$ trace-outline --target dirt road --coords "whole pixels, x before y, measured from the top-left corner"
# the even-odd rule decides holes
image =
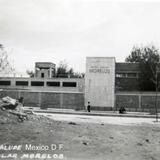
[[[54,159],[62,159],[62,153],[63,155],[63,159],[68,160],[159,160],[160,154],[160,125],[152,122],[148,123],[141,123],[125,125],[118,124],[108,123],[108,120],[97,120],[93,118],[87,120],[86,117],[79,117],[80,120],[75,121],[75,117],[68,120],[61,120],[54,116],[54,120],[41,116],[34,116],[34,115],[29,118],[29,120],[22,123],[15,123],[9,122],[0,124],[0,145],[20,145],[23,147],[18,151],[10,151],[0,148],[0,157],[3,154],[7,155],[10,153],[17,153],[16,159],[37,159],[34,157],[23,157],[25,154],[29,156],[37,156],[37,153],[41,154],[38,159],[47,159],[45,160]],[[27,151],[26,145],[30,145],[39,147],[39,150],[34,150],[33,148]],[[48,146],[48,150],[42,150],[41,146]],[[7,158],[7,160],[14,159],[16,158]],[[0,159],[4,160],[5,158],[1,157]],[[93,121],[98,123],[90,123]],[[56,155],[60,157],[52,157]],[[45,153],[44,157],[41,156]],[[62,148],[58,148],[59,145]]]
[[[160,126],[160,122],[157,123],[155,118],[140,118],[134,117],[136,118],[130,117],[119,117],[99,116],[85,115],[81,115],[65,114],[61,114],[55,113],[57,114],[41,113],[36,113],[37,115],[41,115],[45,116],[54,120],[63,121],[70,121],[77,122],[92,123],[96,123],[100,124],[103,123],[108,124],[125,125],[137,125],[145,123],[149,124],[153,124],[159,126]]]

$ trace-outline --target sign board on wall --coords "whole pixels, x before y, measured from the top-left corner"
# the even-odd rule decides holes
[[[85,84],[85,105],[87,106],[88,101],[90,102],[91,106],[100,107],[114,107],[114,103],[115,85],[115,58],[113,57],[87,57],[86,60],[86,65]]]

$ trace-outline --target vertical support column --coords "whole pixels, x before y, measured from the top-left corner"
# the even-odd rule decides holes
[[[63,108],[63,93],[60,93],[60,108]]]
[[[47,87],[47,83],[46,78],[44,81],[43,79],[44,85],[44,87]]]
[[[40,92],[38,92],[38,105],[41,109],[41,106],[43,109],[42,104],[42,93]]]
[[[15,82],[16,84],[16,78],[12,79],[11,80],[11,85],[9,86],[14,87],[16,86]]]
[[[49,78],[52,78],[52,71],[50,66],[49,71]]]
[[[115,96],[114,99],[114,109],[113,107],[114,112],[117,111],[116,98],[116,94],[113,96]]]
[[[28,87],[31,87],[31,78],[29,78],[28,83]]]
[[[141,101],[142,95],[141,94],[137,95],[139,96],[139,110],[141,107],[141,103],[142,105]]]
[[[63,82],[61,78],[60,81],[60,85],[59,90],[62,91],[63,89]]]
[[[22,97],[21,96],[21,92],[22,91],[18,90],[18,98]]]
[[[63,82],[64,81],[60,80],[60,85],[61,89],[63,86]]]

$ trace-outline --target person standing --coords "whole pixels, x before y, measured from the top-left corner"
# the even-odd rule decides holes
[[[90,102],[88,102],[87,109],[88,112],[92,111],[91,110]]]

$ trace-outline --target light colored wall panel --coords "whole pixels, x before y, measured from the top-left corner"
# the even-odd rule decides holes
[[[86,66],[85,85],[85,104],[87,107],[87,102],[90,101],[91,105],[91,106],[102,107],[114,107],[114,103],[115,85],[115,58],[113,57],[87,57],[86,62]]]

